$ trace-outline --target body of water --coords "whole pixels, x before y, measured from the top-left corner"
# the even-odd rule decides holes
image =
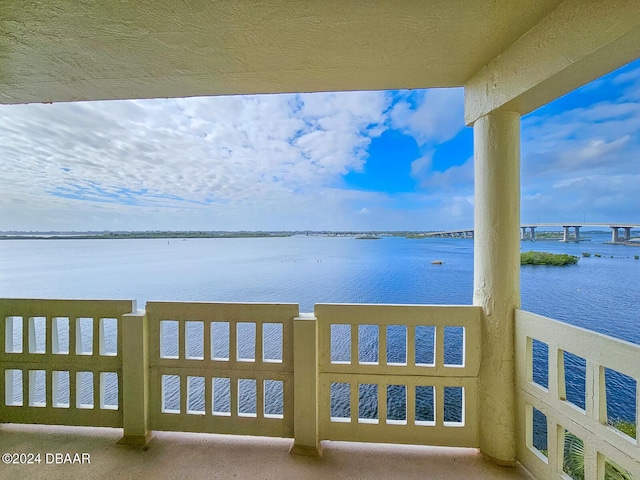
[[[141,307],[149,300],[261,302],[299,302],[302,312],[312,312],[314,303],[370,303],[471,304],[473,292],[473,241],[466,239],[408,239],[401,237],[384,237],[379,240],[357,240],[351,237],[294,236],[281,238],[199,239],[49,240],[0,240],[0,298],[136,299]],[[636,343],[640,343],[640,260],[634,260],[640,248],[606,244],[611,234],[602,232],[579,244],[554,241],[522,241],[522,250],[537,250],[571,254],[581,257],[577,265],[564,267],[525,266],[521,270],[522,309],[530,311]],[[611,416],[630,419],[635,418],[635,385],[614,375],[606,381],[612,383]],[[576,374],[568,379],[568,396],[575,396],[578,405],[584,386],[581,360],[567,359]],[[539,357],[537,367],[542,375],[547,366]],[[432,265],[433,260],[442,260],[444,265]],[[589,252],[591,257],[582,257],[582,252]]]

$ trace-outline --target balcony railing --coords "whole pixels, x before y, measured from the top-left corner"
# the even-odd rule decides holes
[[[135,309],[135,301],[83,300],[8,300],[0,300],[0,338],[3,387],[0,414],[1,423],[31,423],[115,427],[124,429],[124,442],[145,443],[151,430],[238,434],[294,438],[293,452],[316,453],[321,439],[429,445],[478,447],[479,379],[481,356],[481,308],[472,306],[374,305],[317,304],[313,314],[300,314],[297,304],[147,302],[145,311]],[[522,311],[516,311],[516,376],[518,459],[538,478],[565,478],[565,441],[576,436],[583,442],[585,479],[603,479],[610,466],[640,479],[640,442],[607,418],[605,370],[615,370],[637,384],[640,374],[640,347]],[[586,360],[586,391],[584,408],[567,400],[564,351]],[[548,358],[547,380],[540,380],[536,362]],[[534,440],[546,429],[546,446]]]
[[[300,315],[296,304],[258,304],[147,302],[146,311],[135,311],[132,301],[2,300],[0,314],[6,324],[1,333],[6,347],[0,356],[5,380],[4,403],[0,408],[1,422],[107,426],[124,428],[125,438],[144,442],[147,430],[161,430],[294,437],[298,449],[312,448],[325,439],[477,447],[478,374],[480,359],[480,308],[462,306],[317,305],[315,315]],[[447,364],[445,336],[457,335],[460,346],[458,358]],[[453,412],[447,412],[447,396],[458,399]]]
[[[640,447],[637,436],[637,429],[639,405],[638,384],[640,377],[640,347],[636,345],[524,311],[516,311],[516,366],[518,417],[518,458],[527,469],[539,479],[570,479],[564,471],[589,480],[640,478]],[[607,415],[607,402],[615,399],[607,398],[606,371],[624,375],[635,391],[635,418],[625,434]],[[580,357],[585,366],[584,377],[585,389],[583,401],[568,398],[566,368],[568,355]],[[534,437],[536,428],[546,430],[546,449],[535,445]],[[534,367],[540,357],[547,359],[548,373]]]
[[[0,405],[0,420],[4,423],[29,423],[92,426],[123,427],[122,397],[123,339],[120,333],[124,314],[131,312],[135,305],[133,301],[72,300],[2,300],[0,302],[0,318],[4,324],[0,331],[0,345],[5,346],[0,353],[0,359],[3,390]]]
[[[149,393],[150,426],[152,430],[181,431],[285,437],[293,437],[293,402],[294,394],[293,371],[294,319],[299,314],[296,304],[238,304],[149,302],[146,307],[149,324]],[[167,397],[172,390],[177,392],[173,402]],[[244,344],[238,340],[239,335],[244,337]]]
[[[419,306],[322,304],[315,307],[319,330],[319,425],[320,439],[474,447],[478,447],[478,377],[480,362],[480,308],[467,306]],[[447,364],[445,338],[450,332],[458,335],[460,356]],[[341,387],[348,392],[347,414],[337,415],[331,405]],[[347,337],[346,356],[342,357],[332,343]],[[362,340],[368,340],[374,347],[361,348]],[[366,408],[366,403],[372,401],[377,405],[377,409]],[[453,397],[447,403],[444,397]]]

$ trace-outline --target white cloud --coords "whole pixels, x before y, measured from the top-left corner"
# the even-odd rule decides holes
[[[586,145],[577,152],[577,158],[581,160],[589,160],[602,157],[610,153],[619,151],[630,139],[630,135],[626,135],[609,142],[598,138],[589,140]]]
[[[436,89],[426,90],[422,98],[418,97],[418,104],[414,109],[408,100],[399,102],[393,107],[391,113],[392,127],[400,130],[414,137],[420,145],[431,144],[440,144],[452,139],[464,128],[464,103],[463,90],[459,88],[451,88],[447,89]]]
[[[426,152],[423,156],[415,160],[411,164],[411,176],[417,179],[421,179],[426,176],[430,174],[432,166],[432,160],[433,152]]]
[[[42,105],[0,106],[0,222],[4,229],[274,229],[466,229],[473,224],[473,159],[442,170],[440,145],[453,139],[464,127],[462,89],[402,92],[364,92],[222,97]],[[522,220],[527,221],[553,213],[561,222],[576,214],[594,221],[615,211],[624,221],[638,218],[637,187],[640,177],[640,69],[602,79],[582,91],[609,99],[559,112],[553,105],[525,116],[522,131]],[[393,194],[342,189],[344,173],[365,170],[372,139],[393,128],[416,139],[421,156],[411,164],[410,173],[421,189],[416,193]],[[391,152],[387,162],[397,160]],[[601,95],[607,89],[615,94]]]
[[[448,200],[447,204],[444,209],[444,213],[450,217],[449,221],[464,220],[468,219],[469,217],[473,218],[473,214],[474,200],[472,196],[454,196]],[[466,226],[461,228],[467,228]]]
[[[637,186],[640,181],[640,174],[595,174],[568,178],[555,182],[533,195],[524,195],[522,205],[524,223],[539,218],[543,221],[555,222],[566,221],[582,221],[586,218],[588,222],[636,222],[639,216]]]
[[[532,114],[523,120],[523,180],[540,177],[561,178],[567,175],[575,176],[577,172],[596,173],[628,171],[632,173],[640,170],[640,165],[636,160],[640,151],[640,140],[637,134],[640,129],[640,103],[624,103],[620,104],[610,101],[553,114]]]
[[[182,215],[186,218],[208,217],[212,220],[207,228],[242,223],[228,219],[234,205],[248,219],[253,211],[261,211],[267,208],[294,211],[293,204],[306,204],[305,198],[315,198],[336,183],[341,174],[362,168],[371,138],[382,133],[390,99],[385,92],[354,92],[356,93],[201,98],[4,106],[0,107],[0,159],[0,190],[0,214],[6,228],[22,222],[17,205],[28,205],[30,228],[44,228],[45,223],[67,223],[80,230],[90,217],[98,220],[120,215],[150,220],[155,215]],[[68,221],[58,221],[63,215]]]
[[[423,186],[427,187],[440,189],[445,191],[458,190],[466,191],[470,189],[473,190],[474,178],[474,164],[473,157],[469,157],[462,165],[455,165],[443,171],[438,171],[434,172],[429,176],[423,179]]]

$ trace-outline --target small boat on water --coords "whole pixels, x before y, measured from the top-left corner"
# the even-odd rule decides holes
[[[435,260],[431,262],[432,264],[437,265],[441,265],[445,263],[441,260]]]

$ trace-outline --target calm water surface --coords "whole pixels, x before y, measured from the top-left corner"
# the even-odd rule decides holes
[[[56,240],[18,240],[0,241],[0,297],[136,299],[141,307],[148,300],[295,302],[300,304],[301,312],[313,312],[313,304],[325,302],[374,303],[471,304],[473,291],[473,241],[464,239],[413,239],[386,237],[379,240],[359,240],[349,237],[296,236],[282,238],[204,239]],[[578,265],[565,267],[522,267],[521,272],[522,308],[530,311],[636,343],[640,343],[640,261],[632,258],[640,253],[640,248],[604,244],[611,234],[603,233],[579,244],[552,241],[522,242],[522,251],[533,249],[581,256]],[[614,416],[635,419],[634,385],[614,376]],[[584,385],[580,359],[566,359],[577,373],[569,380],[569,396],[575,396],[579,404]],[[541,360],[537,366],[541,373],[547,369]],[[432,260],[443,260],[445,265],[432,265]],[[591,252],[591,257],[582,259],[581,252]]]

